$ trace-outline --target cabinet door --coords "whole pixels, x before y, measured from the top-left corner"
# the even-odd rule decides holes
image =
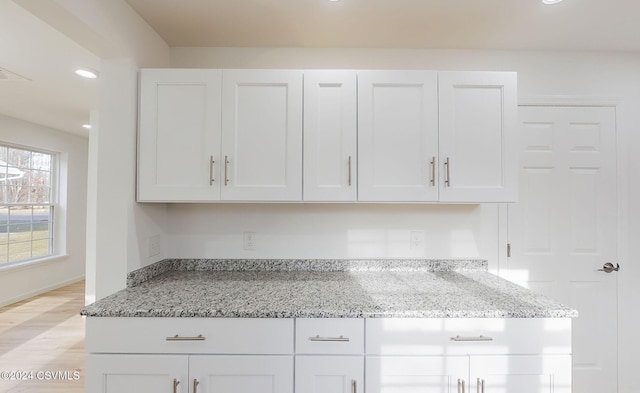
[[[304,201],[356,201],[357,167],[357,116],[356,71],[319,70],[317,71],[305,71],[304,80]]]
[[[440,201],[449,202],[507,202],[516,200],[517,192],[517,154],[518,144],[516,74],[503,72],[439,72],[439,103],[440,171]]]
[[[464,356],[406,357],[382,356],[383,357],[366,356],[366,379],[367,393],[450,393],[468,391],[467,385],[469,368],[468,357]]]
[[[220,183],[219,172],[222,161],[220,157],[221,121],[221,70],[144,69],[140,73],[140,98],[138,146],[138,201],[201,201],[220,199]]]
[[[190,356],[190,385],[193,390],[202,393],[293,393],[293,356],[203,356]],[[193,389],[193,383],[197,384],[197,389]]]
[[[361,356],[297,356],[295,363],[296,367],[295,388],[295,392],[306,393],[355,393],[364,391],[363,380],[364,382],[364,358]]]
[[[85,393],[156,393],[160,392],[173,393],[175,384],[177,393],[185,393],[189,390],[187,386],[188,376],[188,356],[164,355],[102,355],[88,354],[86,359]]]
[[[524,393],[571,393],[571,355],[519,356],[513,355],[511,356],[471,356],[471,378],[473,385],[477,385],[471,391],[498,393],[509,393],[513,392]]]
[[[358,199],[362,201],[438,201],[437,179],[438,173],[432,162],[438,159],[438,130],[437,73],[426,71],[363,71],[358,74]]]
[[[223,70],[223,92],[222,153],[223,159],[222,178],[223,184],[221,194],[223,200],[263,200],[298,201],[302,199],[302,71],[254,70]]]

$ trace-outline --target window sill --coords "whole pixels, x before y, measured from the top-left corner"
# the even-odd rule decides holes
[[[68,254],[59,254],[57,255],[53,255],[41,258],[27,260],[25,261],[6,263],[0,264],[0,273],[4,271],[14,271],[26,269],[36,267],[46,263],[68,258]]]

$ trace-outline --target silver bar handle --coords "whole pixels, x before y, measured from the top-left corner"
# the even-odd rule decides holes
[[[485,393],[485,382],[483,379],[477,378],[477,393]]]
[[[177,393],[178,392],[177,388],[178,390],[178,386],[180,383],[180,381],[174,378],[173,381],[173,393]]]
[[[461,342],[470,342],[489,341],[493,341],[493,338],[491,337],[481,335],[479,336],[461,336],[457,335],[457,336],[451,338],[452,341]]]
[[[207,338],[202,335],[194,336],[180,336],[177,334],[173,336],[166,337],[166,341],[205,341],[206,339]]]
[[[435,156],[433,156],[430,162],[431,170],[431,175],[430,182],[431,186],[435,186],[435,172],[436,160]]]
[[[224,178],[224,184],[225,186],[228,185],[229,180],[228,177],[228,166],[229,162],[228,157],[229,156],[225,155]]]
[[[347,337],[340,336],[338,337],[321,337],[318,335],[314,337],[309,337],[310,342],[311,341],[318,342],[348,342],[351,340]]]
[[[450,159],[451,158],[447,157],[444,164],[446,168],[446,174],[444,183],[448,188],[450,185]]]
[[[465,381],[460,379],[458,379],[458,393],[465,393]]]
[[[352,380],[352,393],[357,393],[357,384],[356,380]]]
[[[210,167],[209,165],[210,173],[209,171],[210,179],[210,186],[212,186],[215,180],[213,176],[214,163],[215,163],[213,154],[210,157]]]
[[[197,379],[194,379],[193,382],[193,393],[197,393],[197,388],[200,383],[199,382]]]
[[[352,158],[350,155],[348,158],[348,185],[351,186],[352,184]]]

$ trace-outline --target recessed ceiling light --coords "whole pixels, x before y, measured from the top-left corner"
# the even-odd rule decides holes
[[[82,127],[86,129],[91,129],[91,125],[89,124],[83,124]]]
[[[550,5],[559,3],[563,0],[542,0],[542,3],[546,5]]]
[[[91,79],[95,79],[97,78],[99,74],[97,71],[86,68],[80,68],[75,70],[76,74],[85,78]]]

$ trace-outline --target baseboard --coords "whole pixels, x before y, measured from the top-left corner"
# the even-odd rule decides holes
[[[18,296],[8,299],[4,299],[0,300],[0,308],[38,295],[63,287],[86,279],[84,275],[81,276],[76,277],[42,288],[40,288],[37,290],[22,294]]]

